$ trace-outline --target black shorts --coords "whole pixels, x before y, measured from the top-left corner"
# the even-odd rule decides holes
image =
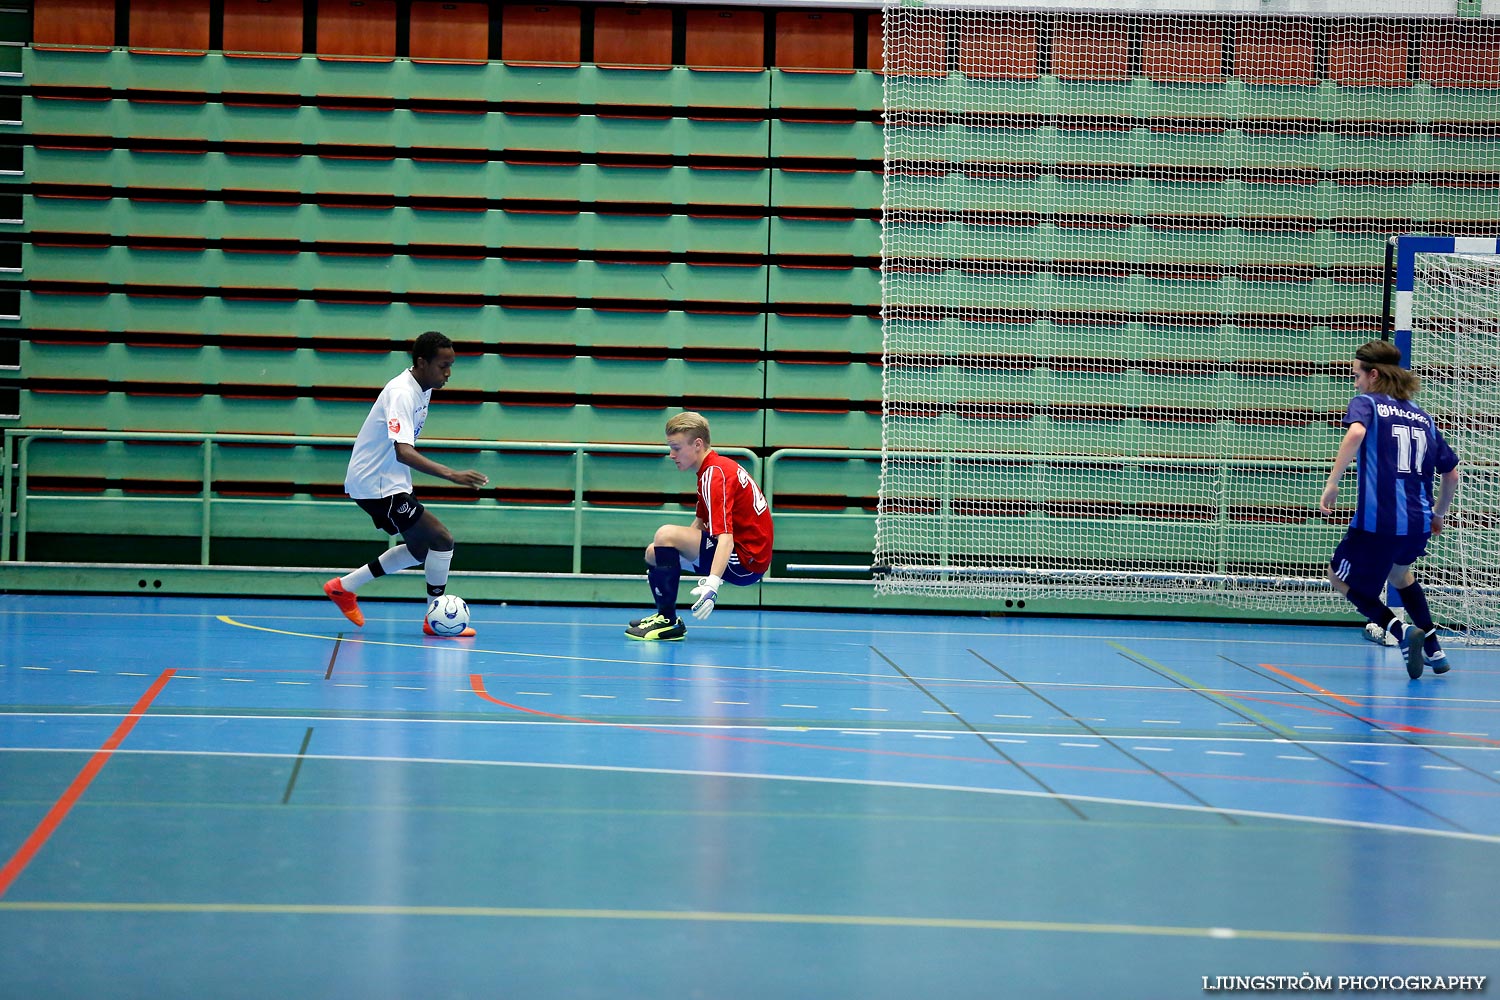
[[[703,576],[710,572],[717,543],[717,537],[704,530],[700,542],[700,554],[697,562],[691,565],[685,556],[681,557],[683,569]],[[764,573],[750,571],[741,564],[738,552],[732,552],[722,579],[727,583],[739,586],[750,586],[760,581]]]
[[[1353,589],[1371,596],[1379,596],[1390,573],[1396,565],[1411,565],[1425,554],[1430,535],[1383,536],[1349,528],[1329,561],[1334,574]]]
[[[389,534],[403,534],[421,520],[425,508],[410,494],[405,492],[377,499],[355,499],[356,503],[370,516],[376,527]]]

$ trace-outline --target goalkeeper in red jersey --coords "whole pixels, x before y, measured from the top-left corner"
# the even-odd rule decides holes
[[[758,582],[771,565],[773,529],[768,503],[756,483],[739,464],[712,451],[708,419],[689,410],[673,416],[665,425],[667,447],[676,468],[696,474],[698,489],[696,515],[691,525],[662,525],[645,551],[648,581],[656,604],[656,613],[632,622],[624,634],[645,641],[681,640],[688,630],[676,611],[681,574],[686,570],[702,576],[693,594],[692,615],[704,621],[715,609],[718,592],[724,583],[747,587]]]

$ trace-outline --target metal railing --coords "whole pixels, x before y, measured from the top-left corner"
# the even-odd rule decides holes
[[[48,501],[120,504],[143,503],[196,505],[200,511],[199,565],[208,566],[215,505],[247,502],[216,497],[212,490],[216,445],[331,446],[352,447],[352,437],[172,432],[125,432],[9,429],[5,430],[4,467],[0,485],[5,500],[0,526],[0,561],[10,561],[13,547],[16,559],[26,560],[29,507],[33,496],[29,488],[30,446],[41,440],[111,441],[177,443],[196,443],[202,448],[198,496],[161,497],[47,496]],[[665,456],[664,445],[652,445],[423,439],[422,450],[441,450],[569,453],[573,454],[573,573],[581,573],[584,505],[584,458],[586,454],[651,454]],[[744,464],[756,476],[760,461],[753,451],[741,448],[716,448],[718,452]],[[257,502],[280,505],[304,505],[321,501],[275,500]]]

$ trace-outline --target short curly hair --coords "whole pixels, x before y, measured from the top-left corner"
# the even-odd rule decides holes
[[[412,361],[423,360],[432,360],[440,350],[453,347],[453,342],[444,334],[436,330],[423,332],[413,343],[411,350]]]

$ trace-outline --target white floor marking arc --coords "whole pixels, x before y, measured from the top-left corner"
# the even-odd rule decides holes
[[[970,786],[837,777],[608,765],[452,758],[416,758],[387,755],[365,755],[224,751],[133,749],[121,747],[113,752],[120,755],[159,756],[191,756],[256,759],[308,760],[412,764],[533,768],[614,773],[656,774],[771,781],[783,781],[941,791],[1090,803],[1145,809],[1235,816],[1325,826],[1411,834],[1500,845],[1500,835],[1482,834],[1335,818],[1318,817],[1218,806],[1151,802],[1122,798],[1016,789],[999,789]],[[93,755],[97,748],[4,747],[0,752],[67,753]]]

